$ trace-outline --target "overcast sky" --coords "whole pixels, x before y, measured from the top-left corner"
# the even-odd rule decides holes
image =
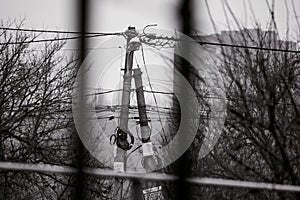
[[[91,14],[91,29],[95,31],[103,31],[107,32],[116,31],[122,31],[126,29],[128,25],[134,25],[138,28],[143,28],[146,24],[156,23],[162,28],[178,29],[178,24],[177,13],[178,5],[177,0],[91,0],[91,8],[89,13]],[[26,18],[26,26],[32,28],[43,28],[69,30],[74,30],[76,27],[76,9],[75,0],[1,0],[0,14],[1,20]],[[270,18],[270,14],[267,5],[266,1],[271,5],[272,0],[227,0],[240,23],[248,27],[252,26],[254,21],[254,17],[261,23],[263,27]],[[286,20],[288,15],[291,30],[299,30],[296,24],[294,11],[292,5],[292,1],[295,3],[295,12],[300,13],[300,0],[295,0],[275,0],[275,16],[280,33],[284,35],[286,28]],[[195,28],[203,33],[212,33],[213,31],[210,23],[205,5],[204,0],[195,0],[195,17],[196,21]],[[210,9],[213,16],[219,29],[225,29],[227,25],[222,4],[223,0],[208,0]],[[287,2],[288,7],[286,9],[285,2]],[[251,5],[254,13],[251,13]],[[229,16],[231,14],[227,11]]]
[[[179,30],[178,9],[179,7],[178,0],[90,0],[90,31],[101,32],[120,32],[126,30],[129,25],[137,26],[137,29],[141,29],[147,25],[155,23],[158,24],[158,28],[175,30]],[[71,31],[76,30],[77,26],[78,14],[76,8],[75,0],[1,0],[0,13],[0,18],[4,21],[17,19],[17,21],[25,17],[24,28],[41,29],[66,30]],[[241,25],[247,27],[253,27],[255,21],[259,22],[263,29],[270,20],[270,14],[267,4],[272,5],[272,0],[211,0],[207,0],[210,12],[217,26],[218,31],[228,29],[228,23],[225,16],[227,15],[229,19],[229,24],[233,30],[237,27],[228,9],[224,9],[226,1],[232,10]],[[300,13],[300,0],[275,0],[275,17],[281,38],[284,38],[287,25],[287,18],[291,34],[299,31],[299,27],[296,22],[295,13]],[[194,0],[194,11],[195,19],[194,28],[203,34],[209,34],[214,32],[209,17],[207,7],[204,0]],[[98,39],[94,38],[89,40],[93,46],[97,46],[103,38]],[[119,44],[115,44],[115,48],[118,48]],[[44,37],[55,37],[47,35]],[[291,6],[294,2],[295,7]],[[120,52],[120,49],[115,50]]]
[[[90,31],[101,32],[120,32],[126,30],[129,25],[135,26],[140,29],[149,24],[158,23],[158,28],[175,30],[179,30],[178,9],[178,0],[90,0]],[[71,31],[76,30],[78,15],[76,8],[75,0],[1,0],[0,14],[0,18],[4,21],[17,19],[17,21],[25,17],[24,28],[42,29],[66,30]],[[267,4],[272,5],[272,0],[227,0],[230,7],[241,25],[247,27],[253,27],[255,21],[259,22],[262,27],[266,27],[266,23],[270,21],[270,14]],[[296,22],[295,13],[300,13],[300,0],[275,0],[275,17],[281,37],[284,38],[287,25],[287,18],[291,33],[299,32],[299,28]],[[228,14],[230,27],[236,29],[234,21],[228,9],[224,9],[226,0],[211,0],[207,0],[210,12],[217,26],[218,31],[229,28],[224,14]],[[194,28],[203,34],[209,34],[214,32],[209,17],[207,7],[204,0],[194,0],[195,3],[194,8],[195,21]],[[94,38],[89,40],[93,46],[97,46],[103,39],[96,39]],[[119,67],[123,65],[119,59],[115,61],[116,69],[116,73],[119,73]],[[122,43],[114,45],[115,49],[116,55],[120,56],[120,51],[119,47]],[[154,57],[150,58],[147,54],[147,62],[154,61]],[[140,56],[136,59],[142,63]],[[155,73],[165,74],[158,71],[154,70]],[[111,85],[117,85],[119,80]],[[294,1],[295,7],[291,7]],[[53,36],[44,36],[47,37],[55,37]]]
[[[158,24],[158,28],[175,30],[179,30],[178,9],[179,7],[178,0],[90,0],[90,31],[101,32],[120,32],[126,30],[129,25],[136,26],[139,30],[147,25],[155,23]],[[1,0],[0,13],[0,18],[4,21],[17,19],[17,21],[25,18],[24,28],[64,30],[73,31],[77,29],[78,14],[76,8],[75,0]],[[210,12],[217,26],[218,31],[228,29],[228,23],[225,16],[228,15],[230,27],[234,29],[237,27],[225,3],[227,1],[238,22],[245,27],[253,27],[255,21],[259,22],[263,29],[270,20],[270,13],[268,9],[268,3],[271,7],[272,0],[207,0]],[[275,17],[281,38],[284,38],[288,21],[291,33],[299,32],[299,27],[296,22],[295,13],[300,13],[300,0],[275,0]],[[202,34],[209,34],[214,32],[210,20],[207,7],[204,0],[195,0],[193,5],[195,18],[194,28]],[[104,38],[94,38],[89,40],[95,48]],[[124,46],[125,41],[119,43],[114,45],[115,51],[120,57],[120,50],[117,46]],[[116,60],[117,65],[116,70],[119,70],[120,65],[125,65]],[[148,61],[154,61],[155,57],[149,58],[146,54]],[[56,36],[46,35],[43,37],[54,37]],[[68,46],[72,46],[69,41]],[[291,3],[295,4],[294,8]],[[117,83],[112,84],[117,86]]]

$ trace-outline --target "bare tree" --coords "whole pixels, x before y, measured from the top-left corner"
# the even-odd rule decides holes
[[[1,93],[0,102],[0,159],[3,161],[33,163],[43,163],[63,165],[71,165],[74,160],[74,152],[72,148],[72,142],[75,138],[73,133],[71,113],[71,95],[72,87],[76,71],[74,67],[77,61],[71,56],[65,55],[60,51],[66,42],[53,41],[37,44],[32,42],[43,35],[39,34],[29,33],[18,31],[0,30],[0,89]],[[71,177],[37,174],[39,173],[0,171],[1,194],[1,199],[58,199],[65,195]],[[13,23],[1,23],[4,27],[14,25],[20,28],[22,23],[11,22]]]
[[[219,65],[220,69],[226,81],[227,97],[227,117],[223,134],[214,150],[207,158],[200,162],[199,170],[202,176],[209,176],[243,180],[299,185],[300,180],[299,165],[300,159],[299,150],[300,146],[299,127],[299,77],[299,55],[296,51],[296,43],[285,40],[280,40],[276,28],[274,18],[271,18],[269,25],[265,31],[258,25],[252,29],[244,28],[235,20],[239,29],[226,31],[206,37],[198,38],[203,41],[208,40],[221,44],[217,48],[221,58]],[[293,199],[299,199],[298,195],[290,193],[261,192],[248,190],[221,190],[215,187],[215,197],[225,198]],[[228,4],[224,1],[230,14],[236,19]],[[207,187],[201,191],[205,193],[213,190]],[[231,46],[222,46],[222,44],[230,44]]]

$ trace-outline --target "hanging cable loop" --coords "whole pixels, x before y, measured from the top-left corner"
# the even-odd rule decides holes
[[[117,127],[114,134],[110,136],[110,142],[113,146],[115,144],[120,148],[126,151],[131,149],[134,143],[134,136],[129,132],[127,133],[118,127]],[[128,141],[128,136],[130,137],[130,141]]]

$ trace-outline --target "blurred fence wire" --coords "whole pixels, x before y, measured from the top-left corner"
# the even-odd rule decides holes
[[[295,192],[300,193],[300,186],[279,184],[260,182],[247,181],[224,179],[216,178],[194,177],[190,177],[185,179],[186,182],[191,184],[211,186],[225,187],[236,188],[244,188],[260,190],[266,190],[288,192]],[[177,181],[178,177],[170,174],[160,173],[148,173],[144,174],[138,173],[129,173],[117,172],[113,170],[109,169],[91,168],[83,168],[82,171],[85,174],[94,176],[107,177],[113,177],[131,179],[147,180],[158,181]],[[74,174],[78,172],[78,169],[72,167],[66,166],[61,166],[46,164],[31,164],[8,162],[0,162],[0,170],[15,171],[24,171],[48,173]]]

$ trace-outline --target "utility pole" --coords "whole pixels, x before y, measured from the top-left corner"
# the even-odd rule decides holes
[[[137,100],[139,116],[139,123],[141,128],[141,132],[142,142],[143,144],[149,142],[150,142],[150,133],[148,125],[148,119],[146,111],[146,107],[144,93],[141,72],[140,68],[137,68],[133,70],[134,72],[134,77],[136,89]]]
[[[121,109],[119,127],[119,128],[126,133],[129,133],[128,126],[129,107],[130,103],[130,96],[132,76],[133,57],[135,49],[136,50],[138,50],[139,46],[136,42],[131,42],[131,41],[137,34],[135,27],[127,27],[129,28],[125,31],[125,35],[127,36],[127,44],[126,51],[125,66],[123,78],[122,102]],[[126,157],[127,151],[119,147],[117,147],[115,156],[114,161],[114,170],[117,171],[125,172],[126,170]],[[122,199],[123,184],[122,180],[115,178],[114,189],[113,193],[114,199]]]
[[[145,100],[141,72],[139,68],[133,70],[133,61],[134,51],[138,50],[141,44],[138,38],[135,37],[138,35],[134,27],[128,27],[128,30],[124,31],[127,38],[127,42],[125,64],[123,79],[122,99],[121,106],[120,120],[118,129],[125,135],[125,144],[127,141],[127,147],[125,148],[120,145],[124,140],[119,138],[118,133],[116,137],[117,143],[117,148],[115,153],[114,162],[114,170],[117,171],[126,172],[126,168],[127,152],[131,147],[127,148],[128,146],[127,135],[129,135],[133,138],[132,134],[129,132],[128,125],[129,109],[130,101],[131,83],[133,75],[135,81],[137,98],[138,108],[140,123],[142,140],[143,160],[143,166],[146,170],[146,172],[152,172],[158,168],[158,162],[154,157],[153,146],[150,140],[151,133],[148,124],[148,117],[147,117]],[[115,177],[114,185],[113,198],[122,200],[123,193],[122,195],[123,188],[123,180]],[[138,190],[140,184],[138,180],[133,180],[133,199],[141,199],[142,192]],[[131,74],[134,72],[134,75]],[[147,190],[151,190],[151,188]]]
[[[142,79],[142,73],[140,68],[137,68],[133,70],[136,89],[137,100],[139,116],[139,122],[141,130],[142,146],[143,158],[143,162],[142,164],[146,171],[147,172],[151,172],[157,169],[158,169],[159,164],[158,163],[158,157],[155,161],[154,157],[153,146],[150,138],[151,134],[148,124],[148,119],[146,110],[146,106],[144,93]],[[159,200],[163,199],[163,198],[161,190],[161,186],[152,187],[147,184],[146,185],[147,188],[143,190],[143,194],[137,193],[137,195],[140,195],[140,199],[142,198],[147,199],[151,199],[156,198],[154,199]],[[141,197],[141,195],[144,195],[144,197]]]
[[[144,93],[141,74],[142,74],[141,70],[138,68],[133,70],[134,72],[134,77],[136,88],[137,100],[139,116],[139,121],[141,129],[142,146],[144,161],[143,165],[146,170],[146,172],[150,172],[156,169],[156,163],[153,157],[153,148],[152,144],[150,140],[150,134],[151,136],[150,130],[148,126],[148,119],[146,111],[146,107]]]
[[[157,169],[158,169],[158,161],[154,159],[153,145],[150,139],[151,133],[148,124],[148,119],[146,111],[146,107],[144,93],[142,79],[141,73],[142,74],[141,70],[138,68],[134,70],[134,77],[136,88],[137,99],[139,116],[140,121],[141,133],[142,140],[143,160],[143,166],[146,170],[146,172],[151,172]]]

